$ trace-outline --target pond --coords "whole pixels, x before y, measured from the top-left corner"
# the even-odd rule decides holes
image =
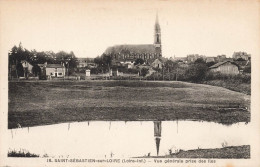
[[[229,146],[249,145],[249,132],[250,124],[242,123],[238,123],[230,125],[225,125],[212,122],[182,121],[132,121],[128,122],[120,121],[90,121],[88,122],[78,122],[41,126],[26,128],[10,129],[8,133],[9,149],[14,150],[18,150],[23,149],[27,150],[31,153],[39,154],[41,157],[46,154],[51,157],[75,157],[90,158],[94,157],[105,158],[126,158],[151,155],[149,156],[164,155],[169,154],[170,148],[174,153],[180,149],[184,150],[210,148],[220,148],[224,145]]]

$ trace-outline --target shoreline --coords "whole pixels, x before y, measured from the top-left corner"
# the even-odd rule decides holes
[[[162,156],[152,156],[134,157],[135,158],[180,158],[180,159],[184,158],[188,158],[201,159],[201,158],[208,159],[249,159],[250,157],[250,145],[242,145],[240,146],[229,146],[221,148],[201,149],[185,150],[181,150],[177,153],[173,153],[168,155]]]

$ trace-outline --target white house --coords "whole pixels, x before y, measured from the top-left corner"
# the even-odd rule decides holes
[[[46,67],[46,76],[56,77],[59,78],[64,77],[66,73],[65,74],[66,69],[63,65],[59,64],[47,64]]]

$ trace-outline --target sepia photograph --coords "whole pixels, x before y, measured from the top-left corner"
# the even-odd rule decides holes
[[[222,0],[218,1],[212,0],[191,1],[169,0],[135,1],[125,0],[121,1],[113,0],[108,1],[80,0],[72,1],[68,0],[40,1],[26,0],[16,1],[0,0],[1,100],[1,115],[0,166],[207,166],[260,166],[260,140],[259,135],[260,129],[259,102],[259,77],[260,39],[260,1],[255,0],[241,1]]]

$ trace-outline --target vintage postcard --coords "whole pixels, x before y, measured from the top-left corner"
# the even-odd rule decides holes
[[[207,166],[221,166],[226,167],[241,166],[260,167],[260,135],[259,90],[260,30],[260,1],[256,0],[241,1],[221,0],[203,0],[199,1],[181,0],[154,0],[150,1],[128,0],[119,1],[111,0],[42,1],[24,0],[19,1],[0,0],[0,62],[1,110],[0,166]]]

